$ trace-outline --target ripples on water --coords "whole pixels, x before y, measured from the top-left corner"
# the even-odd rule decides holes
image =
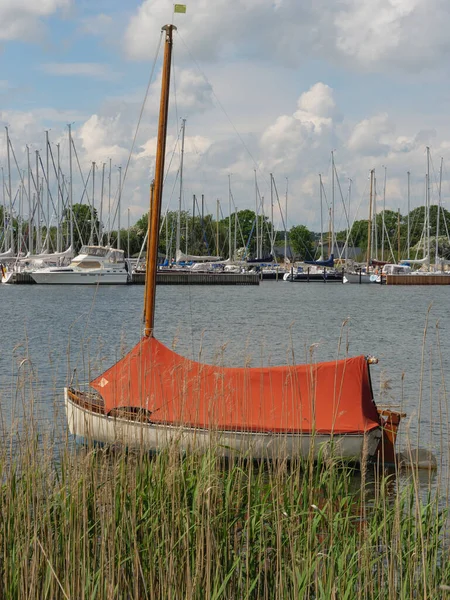
[[[373,354],[380,358],[380,365],[371,369],[376,401],[400,406],[409,416],[403,423],[400,444],[427,447],[437,454],[441,477],[448,475],[448,408],[445,383],[450,364],[450,341],[448,311],[450,290],[445,287],[394,287],[373,285],[305,284],[278,282],[265,282],[258,287],[219,287],[159,286],[157,292],[156,337],[185,356],[212,363],[222,363],[229,366],[270,364],[275,365],[297,362],[329,360],[344,355]],[[19,426],[32,387],[38,420],[43,428],[64,427],[62,388],[72,376],[79,381],[87,381],[117,360],[139,340],[142,323],[143,286],[107,286],[98,288],[87,286],[2,286],[0,290],[1,320],[0,397],[4,429]],[[18,390],[17,383],[18,370],[27,384]],[[424,344],[424,328],[428,317],[428,328]]]

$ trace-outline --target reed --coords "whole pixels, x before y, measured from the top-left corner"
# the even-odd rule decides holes
[[[0,498],[0,579],[3,598],[234,598],[440,598],[450,582],[449,540],[442,534],[447,512],[440,506],[438,493],[421,494],[415,475],[401,482],[393,475],[356,474],[352,468],[326,460],[312,466],[303,462],[254,463],[243,458],[228,464],[217,458],[214,448],[205,454],[182,455],[175,445],[155,456],[112,449],[65,447],[58,453],[31,435],[13,458],[2,455],[2,484]]]
[[[10,390],[14,400],[7,415],[0,401],[3,442],[0,446],[0,599],[9,599],[209,599],[371,599],[450,598],[450,538],[448,528],[448,442],[448,405],[446,397],[444,363],[439,359],[439,423],[434,442],[441,444],[438,476],[422,476],[419,470],[385,472],[368,465],[359,470],[324,456],[315,464],[307,461],[255,463],[242,455],[229,463],[218,457],[217,447],[205,453],[182,453],[175,443],[156,455],[114,448],[78,447],[65,435],[59,393],[55,388],[54,427],[43,437],[42,404],[36,374],[25,349],[18,349],[14,375],[18,384]],[[417,446],[417,428],[411,432],[412,419],[404,426],[402,448],[413,464]],[[433,347],[441,359],[438,327]],[[348,344],[345,331],[339,340],[346,353]],[[86,364],[99,360],[96,353],[86,356]],[[382,392],[388,396],[389,384],[384,380]],[[425,326],[424,343],[429,333]]]

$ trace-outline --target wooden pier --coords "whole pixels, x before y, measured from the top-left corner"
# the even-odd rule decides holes
[[[421,285],[419,286],[428,285],[450,285],[450,274],[425,274],[404,274],[386,275],[386,285]]]
[[[260,275],[256,273],[203,273],[175,271],[157,271],[156,282],[159,285],[259,285],[260,281]],[[145,284],[145,273],[132,273],[130,284]]]

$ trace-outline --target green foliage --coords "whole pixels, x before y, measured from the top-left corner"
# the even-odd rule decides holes
[[[102,241],[99,238],[99,221],[96,209],[85,204],[75,203],[72,208],[73,219],[74,221],[73,225],[74,247],[75,252],[78,252],[83,244],[98,244]],[[63,215],[62,230],[65,239],[70,240],[70,210],[65,208]]]
[[[291,228],[289,232],[289,242],[297,258],[301,260],[313,260],[313,235],[305,225],[298,225]]]
[[[247,247],[247,257],[260,258],[256,256],[256,213],[248,208],[237,212],[237,247]],[[270,236],[270,223],[267,217],[259,215],[258,218],[258,226],[259,236],[262,231],[262,255],[268,255],[271,249]],[[224,242],[224,251],[225,255],[229,256],[229,243],[228,239],[229,223],[229,217],[225,217],[219,224]],[[232,251],[234,248],[235,214],[231,214],[231,231]]]

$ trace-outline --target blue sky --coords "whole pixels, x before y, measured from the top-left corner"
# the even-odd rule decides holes
[[[345,189],[351,176],[354,186],[355,218],[365,218],[368,171],[375,167],[380,181],[387,166],[388,178],[386,201],[387,207],[406,209],[406,171],[412,172],[413,204],[422,203],[426,145],[430,145],[436,169],[442,156],[450,160],[450,134],[448,69],[450,10],[441,0],[347,0],[335,4],[320,0],[312,4],[297,0],[194,1],[187,3],[187,15],[176,15],[174,78],[177,94],[172,100],[167,159],[175,152],[166,192],[169,201],[179,162],[178,119],[186,116],[185,204],[189,206],[191,193],[205,194],[211,206],[221,197],[226,213],[228,174],[232,174],[233,192],[240,209],[253,204],[253,172],[256,168],[262,191],[267,197],[270,171],[283,189],[286,176],[290,180],[289,224],[303,223],[318,229],[318,172],[329,186],[331,149],[336,151],[336,163]],[[63,157],[67,161],[66,124],[73,122],[74,138],[86,174],[92,161],[126,165],[161,26],[170,19],[172,3],[166,0],[95,1],[47,0],[36,7],[34,0],[0,0],[0,20],[4,24],[0,37],[2,71],[0,85],[1,124],[7,125],[21,165],[25,159],[25,144],[35,149],[44,149],[44,130],[49,128],[52,143],[61,142]],[[153,168],[158,101],[159,63],[132,158],[124,191],[123,214],[129,207],[134,220],[146,210],[149,183]],[[5,167],[5,147],[2,139],[0,162]],[[444,197],[450,193],[450,184],[444,176]],[[433,180],[433,197],[436,201],[437,187]],[[79,193],[81,182],[73,180]]]

